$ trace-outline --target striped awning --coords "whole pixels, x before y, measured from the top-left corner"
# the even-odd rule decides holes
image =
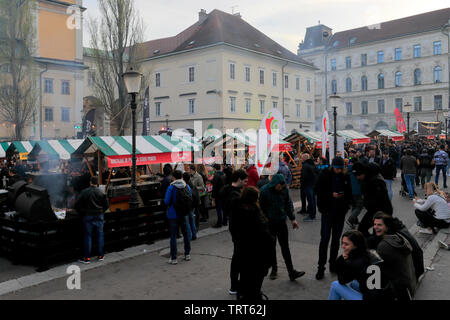
[[[299,133],[300,135],[308,140],[308,142],[312,143],[321,142],[322,140],[322,133],[318,131],[314,132],[301,132]]]
[[[0,158],[5,158],[6,156],[6,152],[8,149],[11,143],[9,142],[0,142]]]
[[[63,160],[70,160],[71,154],[75,152],[80,146],[84,140],[50,140],[46,141],[44,140],[42,141],[37,141],[34,147],[30,153],[30,157],[36,157],[41,151],[48,154],[49,156]]]
[[[242,133],[227,133],[222,137],[223,141],[215,142],[214,146],[225,143],[226,145],[232,139],[236,140],[236,142],[245,145],[245,146],[254,147],[257,145],[257,139],[256,130],[254,135],[249,135]],[[290,151],[290,147],[291,145],[289,142],[282,140],[280,135],[280,137],[279,141],[274,144],[282,147],[283,151]]]
[[[36,142],[34,141],[15,141],[17,142],[12,142],[8,149],[12,151],[15,150],[19,153],[30,153],[32,150]]]
[[[372,137],[377,136],[381,136],[388,137],[388,139],[392,139],[394,141],[400,141],[405,139],[404,135],[400,133],[385,129],[381,129],[379,130],[375,130],[368,134],[368,136]]]
[[[350,140],[355,144],[363,144],[370,143],[371,140],[372,139],[364,135],[359,132],[352,130],[343,130],[341,131],[337,131],[338,135],[348,140]]]

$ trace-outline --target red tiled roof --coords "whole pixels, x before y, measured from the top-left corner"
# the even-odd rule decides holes
[[[367,26],[340,32],[333,35],[328,46],[337,49],[370,42],[385,40],[398,37],[440,29],[443,25],[447,24],[450,17],[450,8],[446,8],[400,19],[384,22],[377,25]],[[353,39],[352,43],[349,42]]]
[[[246,22],[241,17],[223,12],[219,10],[213,10],[202,22],[198,22],[174,37],[167,38],[150,41],[145,43],[146,51],[145,58],[153,58],[164,54],[180,52],[191,49],[204,47],[210,45],[224,43],[285,59],[293,61],[313,67],[315,66],[286,49]],[[155,50],[160,50],[156,54]]]

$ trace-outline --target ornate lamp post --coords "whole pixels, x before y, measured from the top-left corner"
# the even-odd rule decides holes
[[[133,70],[131,67],[130,70],[122,75],[123,77],[127,91],[132,97],[131,103],[132,115],[132,176],[131,193],[131,197],[129,203],[131,208],[138,208],[139,204],[136,185],[136,106],[136,96],[139,92],[141,86],[142,74]]]
[[[407,113],[407,139],[409,142],[410,138],[410,112],[412,112],[412,106],[408,101],[404,107],[403,106],[403,111]]]
[[[334,158],[336,157],[337,151],[337,109],[339,105],[341,98],[341,97],[335,94],[329,97],[330,104],[333,109],[334,125]]]

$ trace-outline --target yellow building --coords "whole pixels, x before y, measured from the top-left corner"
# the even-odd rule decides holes
[[[81,129],[83,89],[83,74],[85,67],[83,63],[82,40],[83,31],[82,26],[82,13],[85,9],[82,5],[82,0],[35,0],[36,4],[31,14],[35,17],[36,48],[33,56],[39,71],[36,81],[39,94],[39,100],[37,104],[37,109],[33,118],[25,133],[25,138],[38,139],[75,137]],[[5,141],[13,136],[13,127],[0,126],[0,138]]]

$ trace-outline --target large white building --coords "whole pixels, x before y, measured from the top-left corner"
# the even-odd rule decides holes
[[[316,72],[315,96],[316,106],[316,124],[318,124],[325,108],[330,112],[328,97],[336,92],[342,99],[338,112],[338,128],[359,130],[365,133],[375,129],[392,128],[396,126],[394,110],[397,106],[401,112],[402,107],[408,103],[413,105],[411,116],[411,130],[417,121],[444,121],[443,110],[447,110],[449,105],[449,89],[448,38],[444,31],[450,31],[450,8],[440,10],[378,24],[340,32],[333,34],[332,29],[324,25],[319,25],[307,28],[304,40],[299,46],[298,55],[321,69]]]
[[[232,15],[218,10],[207,13],[201,9],[198,21],[174,37],[145,42],[146,55],[143,61],[144,74],[150,74],[150,133],[155,134],[168,123],[169,129],[186,128],[194,129],[194,121],[199,120],[203,121],[203,130],[213,127],[220,130],[241,128],[245,130],[251,128],[257,129],[264,114],[273,106],[285,115],[287,132],[313,129],[315,110],[314,94],[315,90],[314,76],[316,67],[281,46],[243,20],[239,14]]]

